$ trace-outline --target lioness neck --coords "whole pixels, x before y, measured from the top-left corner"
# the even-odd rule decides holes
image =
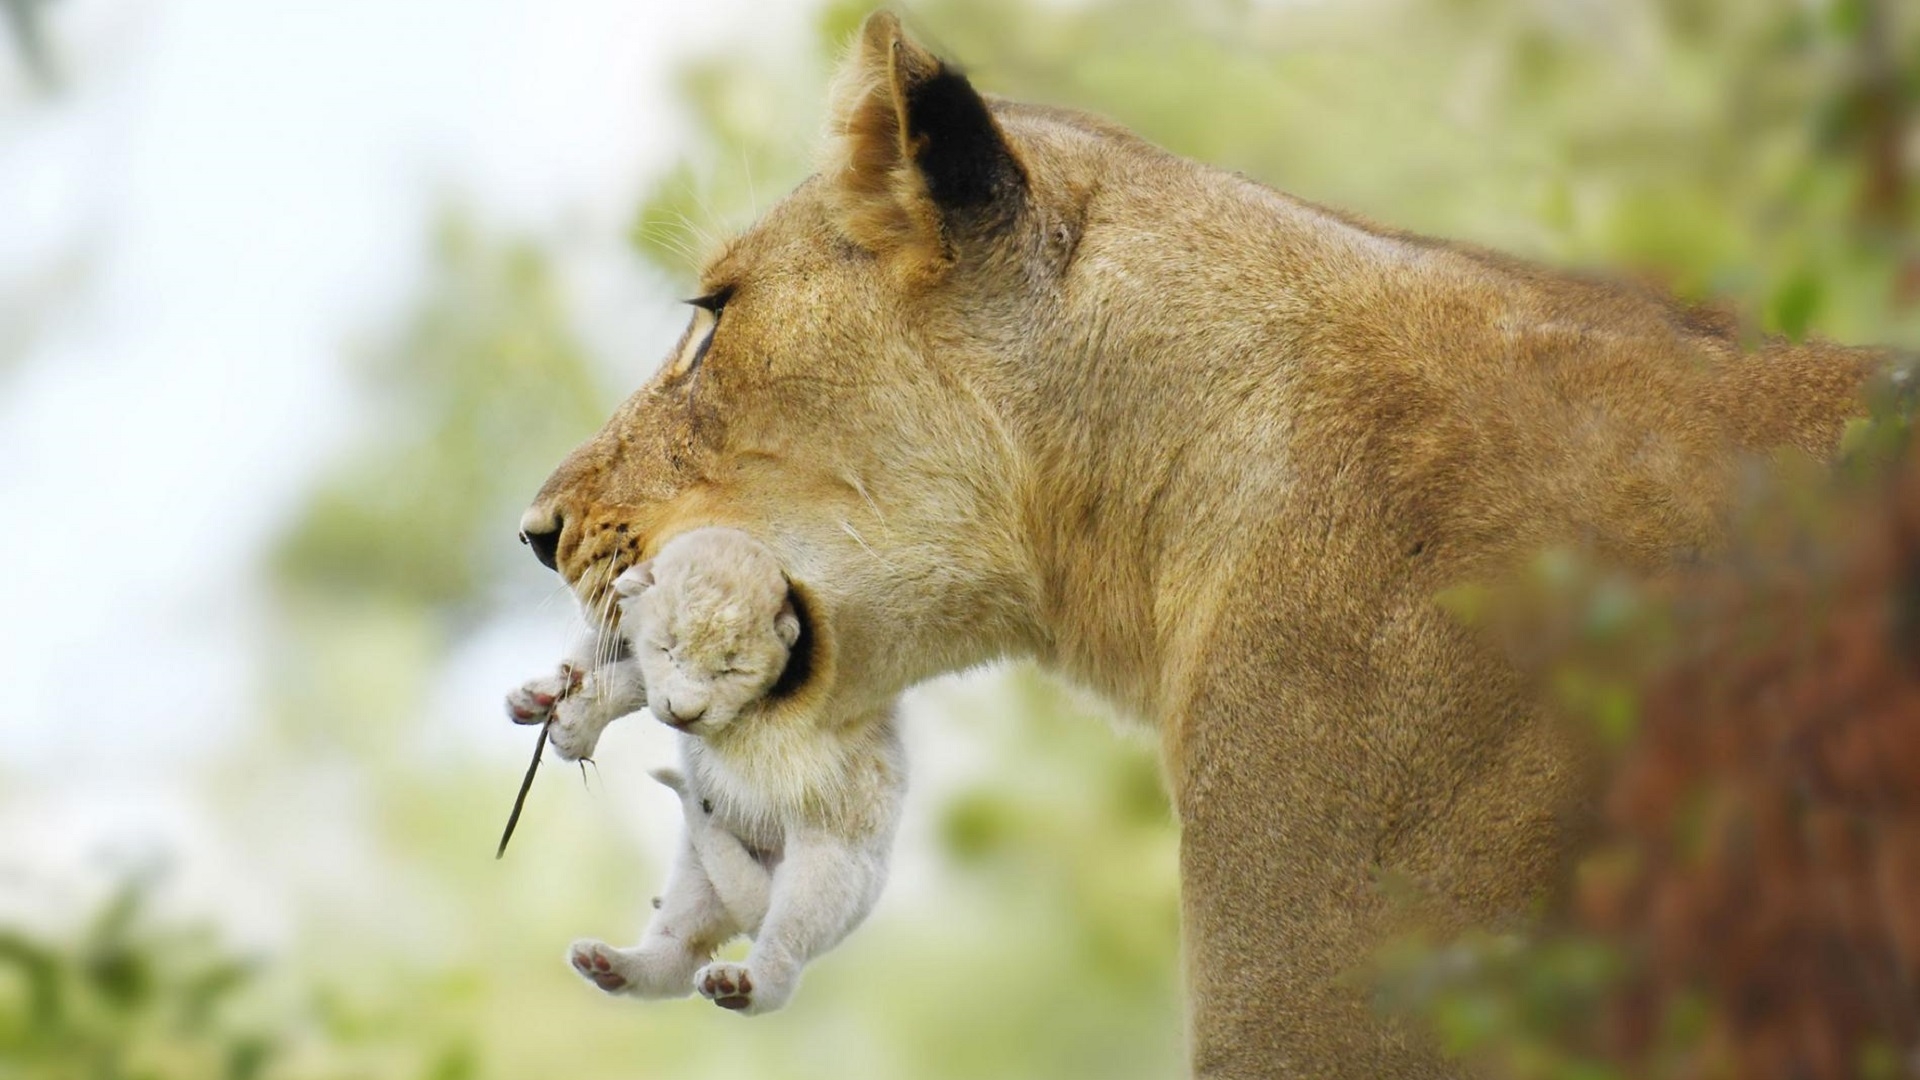
[[[1857,405],[1861,377],[1884,358],[1870,351],[1774,343],[1752,353],[1696,314],[1633,288],[1571,277],[1503,258],[1367,228],[1228,174],[1146,151],[1123,183],[1106,186],[1087,208],[1084,235],[1031,355],[1020,357],[1003,403],[1030,459],[1026,514],[1050,660],[1140,714],[1166,715],[1220,628],[1212,616],[1236,590],[1312,589],[1360,635],[1385,605],[1503,570],[1545,545],[1578,541],[1606,558],[1641,567],[1717,545],[1739,460],[1787,445],[1824,457]],[[1287,551],[1285,564],[1248,567],[1252,551]]]

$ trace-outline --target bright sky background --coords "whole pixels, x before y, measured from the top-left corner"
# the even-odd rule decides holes
[[[0,542],[0,769],[38,790],[30,822],[0,820],[12,856],[52,853],[135,824],[190,846],[203,836],[177,766],[233,736],[252,704],[253,570],[262,545],[357,419],[338,353],[392,320],[417,282],[432,213],[453,195],[490,224],[552,240],[583,331],[602,353],[633,364],[636,384],[676,333],[681,314],[625,246],[625,228],[646,175],[672,160],[681,142],[671,86],[677,62],[729,36],[798,33],[798,5],[748,0],[648,3],[619,0],[351,0],[290,4],[229,0],[61,0],[45,10],[67,88],[55,98],[35,96],[11,47],[0,51],[0,350],[25,342],[25,354],[0,367],[0,499],[12,524]],[[506,683],[558,640],[549,626],[495,628],[454,664],[446,709],[495,716]],[[525,748],[525,732],[502,724],[473,738]]]
[[[34,311],[37,335],[0,395],[0,504],[12,507],[0,593],[9,638],[0,650],[9,761],[50,768],[85,731],[90,760],[146,761],[211,737],[245,702],[237,657],[248,617],[243,567],[351,421],[338,351],[392,317],[416,280],[431,212],[451,193],[489,222],[569,237],[560,248],[579,305],[605,303],[616,290],[632,308],[656,307],[663,297],[624,249],[625,226],[645,174],[669,161],[678,143],[669,84],[676,60],[709,45],[751,6],[760,34],[779,28],[756,4],[421,0],[282,5],[229,0],[135,4],[64,0],[48,10],[70,90],[52,101],[28,101],[15,55],[0,57],[0,288],[9,317],[33,306],[36,278],[72,265],[80,286],[50,311]],[[666,341],[613,343],[658,353]]]

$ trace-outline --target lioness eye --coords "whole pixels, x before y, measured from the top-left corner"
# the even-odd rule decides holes
[[[731,287],[686,301],[698,310],[685,347],[673,366],[672,373],[676,376],[683,376],[692,372],[701,364],[710,348],[721,314],[732,294]]]
[[[709,312],[718,318],[732,294],[732,288],[725,288],[700,297],[695,298],[685,301],[690,305]]]

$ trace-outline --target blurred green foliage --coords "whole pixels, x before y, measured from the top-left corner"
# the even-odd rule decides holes
[[[275,580],[311,595],[350,596],[438,608],[458,607],[487,597],[511,547],[477,540],[511,537],[513,516],[504,509],[529,497],[548,468],[604,418],[611,389],[600,385],[572,328],[546,256],[532,243],[491,239],[462,212],[445,213],[432,240],[429,285],[398,329],[364,355],[361,380],[373,400],[368,432],[350,456],[319,484],[276,554]]]
[[[1884,641],[1912,641],[1911,550],[1895,549],[1890,566],[1878,562],[1871,534],[1887,528],[1875,515],[1912,487],[1915,364],[1907,363],[1870,396],[1871,413],[1848,428],[1838,470],[1789,461],[1749,491],[1734,549],[1722,565],[1685,568],[1661,581],[1634,581],[1564,549],[1543,553],[1511,589],[1457,588],[1446,601],[1458,617],[1503,636],[1525,667],[1536,664],[1560,718],[1594,734],[1603,757],[1637,786],[1608,791],[1606,835],[1580,864],[1575,911],[1524,930],[1402,941],[1383,952],[1370,978],[1381,1009],[1423,1016],[1450,1052],[1514,1080],[1584,1080],[1751,1075],[1727,1064],[1727,1029],[1760,1028],[1781,1041],[1758,1053],[1781,1076],[1912,1076],[1915,1061],[1885,1040],[1911,1037],[1912,984],[1891,992],[1908,1010],[1868,1010],[1877,1026],[1860,1024],[1854,993],[1871,997],[1881,967],[1903,964],[1884,942],[1849,942],[1879,929],[1843,903],[1856,853],[1814,832],[1816,820],[1860,838],[1909,835],[1911,815],[1899,798],[1821,762],[1820,744],[1868,745],[1857,730],[1881,716],[1897,741],[1920,735],[1900,681],[1872,682]],[[1679,965],[1647,940],[1673,928],[1730,877],[1740,906],[1709,929],[1728,938]],[[1737,917],[1841,955],[1845,995],[1805,963],[1767,964],[1730,924]],[[1759,838],[1768,797],[1790,807],[1794,826],[1814,836],[1810,865]],[[1827,637],[1851,604],[1878,613],[1865,647]],[[1764,794],[1738,788],[1754,760],[1792,761],[1757,781]],[[1819,1005],[1799,1011],[1781,1000],[1780,981],[1795,983]],[[1807,913],[1775,875],[1806,885],[1820,901]],[[1681,807],[1646,822],[1649,786]],[[1910,895],[1882,865],[1872,869],[1887,897]],[[1839,1071],[1810,1065],[1809,1042],[1843,1063]],[[1862,595],[1848,577],[1893,573]],[[1758,671],[1785,684],[1742,695]],[[1779,1013],[1791,1013],[1799,1032],[1780,1034]],[[1803,1059],[1781,1060],[1797,1033]],[[1789,668],[1806,676],[1798,683],[1776,676]],[[1873,760],[1887,752],[1884,745],[1853,760]]]
[[[0,930],[0,1077],[23,1080],[248,1080],[262,1076],[279,1046],[280,1031],[258,1029],[234,1017],[233,1000],[253,992],[254,964],[228,950],[210,926],[173,924],[154,917],[148,909],[149,887],[145,877],[131,876],[80,926],[64,934],[34,935],[21,930]]]
[[[1624,1080],[1625,1074],[1569,1045],[1566,1032],[1593,1014],[1616,983],[1626,960],[1608,941],[1573,936],[1536,937],[1522,934],[1496,935],[1476,932],[1442,944],[1422,939],[1401,941],[1384,952],[1376,975],[1380,1007],[1386,1010],[1415,1012],[1427,1017],[1447,1054],[1491,1063],[1516,1080]]]

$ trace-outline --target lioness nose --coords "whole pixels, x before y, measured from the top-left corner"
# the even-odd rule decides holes
[[[523,543],[528,545],[537,559],[548,568],[557,570],[556,553],[563,526],[562,520],[559,514],[536,509],[528,511],[522,519],[520,537]]]

